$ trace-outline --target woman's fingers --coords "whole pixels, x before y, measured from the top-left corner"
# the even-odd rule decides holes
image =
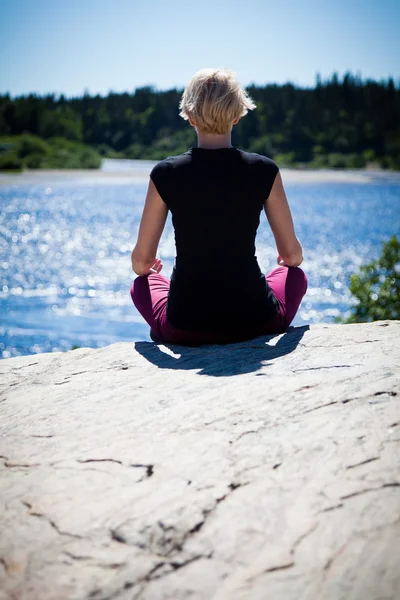
[[[153,268],[155,268],[157,272],[160,272],[163,267],[163,265],[160,259],[156,259],[155,264]]]
[[[149,272],[152,273],[160,273],[163,267],[163,264],[160,259],[156,259],[154,265],[150,268]]]

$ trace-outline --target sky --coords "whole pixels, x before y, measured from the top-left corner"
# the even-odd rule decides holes
[[[89,94],[129,91],[149,84],[158,89],[182,88],[197,70],[206,67],[223,67],[233,69],[242,85],[291,82],[303,86],[314,86],[317,72],[326,79],[335,71],[342,75],[347,71],[369,78],[380,80],[392,76],[398,82],[400,78],[400,0],[196,0],[34,0],[0,0],[0,93],[9,93],[13,96],[30,93],[63,93],[69,97],[82,95],[86,90]]]

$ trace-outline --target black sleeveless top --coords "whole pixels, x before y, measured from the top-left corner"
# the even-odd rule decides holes
[[[163,200],[171,213],[175,232],[176,258],[171,280],[167,306],[167,318],[174,327],[184,330],[225,332],[255,327],[273,318],[278,310],[278,304],[259,267],[255,253],[255,238],[264,202],[269,196],[278,168],[272,160],[264,156],[245,152],[233,147],[217,149],[207,149],[194,147],[181,155],[169,157],[159,163],[152,169],[150,176]]]

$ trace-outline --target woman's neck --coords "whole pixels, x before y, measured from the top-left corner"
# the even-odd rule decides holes
[[[225,134],[212,134],[197,132],[198,138],[198,147],[206,149],[213,149],[228,148],[232,147],[231,140],[231,133],[230,131]]]

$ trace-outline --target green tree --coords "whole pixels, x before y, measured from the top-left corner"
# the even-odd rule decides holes
[[[83,137],[82,128],[82,122],[80,116],[75,113],[69,106],[59,106],[56,110],[48,111],[43,115],[39,130],[39,135],[45,138],[62,137],[69,140],[78,141],[82,141]]]
[[[389,241],[383,244],[381,258],[361,267],[359,273],[353,274],[351,278],[350,290],[359,302],[352,309],[352,313],[346,323],[365,322],[390,319],[400,319],[400,242],[394,234]]]
[[[18,157],[23,160],[27,157],[33,154],[43,157],[49,154],[50,150],[49,145],[43,140],[36,136],[25,134],[19,137],[16,144],[17,152]]]
[[[18,157],[14,152],[0,152],[0,171],[21,171],[23,167],[22,161]]]
[[[327,79],[317,76],[315,88],[302,88],[289,83],[283,84],[252,85],[247,89],[257,105],[257,111],[252,111],[234,127],[232,143],[242,149],[267,155],[288,165],[337,168],[362,168],[366,162],[389,169],[400,170],[400,81],[391,79],[384,81],[364,80],[347,72],[341,79],[336,73]],[[161,91],[148,85],[128,94],[111,92],[106,96],[90,96],[87,92],[81,97],[69,98],[52,94],[41,97],[34,94],[15,98],[0,94],[0,138],[30,134],[44,139],[63,138],[71,142],[80,142],[95,148],[103,148],[102,155],[154,159],[183,152],[195,142],[195,135],[189,124],[180,118],[178,106],[182,91],[177,89]],[[32,167],[50,166],[51,160],[39,151],[22,160]]]

